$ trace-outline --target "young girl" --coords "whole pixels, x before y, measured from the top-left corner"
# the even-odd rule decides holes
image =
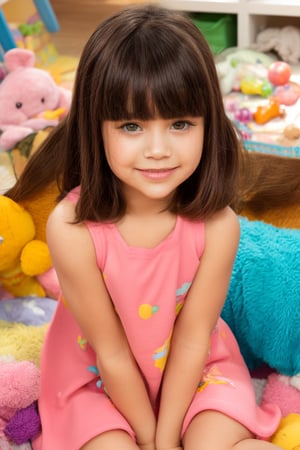
[[[239,240],[238,219],[230,207],[234,200],[238,176],[240,148],[236,133],[225,114],[212,55],[201,34],[189,19],[176,13],[152,5],[126,9],[103,22],[90,38],[83,52],[78,69],[70,114],[31,159],[17,184],[8,194],[18,201],[31,196],[56,178],[61,190],[60,201],[50,216],[47,227],[47,238],[62,293],[44,345],[41,366],[42,381],[39,408],[42,424],[42,433],[33,445],[36,450],[230,450],[271,450],[277,448],[262,438],[270,437],[278,425],[281,415],[275,406],[257,407],[250,377],[232,333],[219,317],[226,295]]]

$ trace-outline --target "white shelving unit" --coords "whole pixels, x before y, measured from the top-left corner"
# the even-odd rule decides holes
[[[159,3],[163,6],[181,11],[192,12],[199,12],[222,13],[235,14],[237,17],[237,46],[244,48],[255,42],[257,33],[263,29],[269,27],[276,27],[280,28],[287,25],[292,25],[300,28],[300,0],[160,0]]]

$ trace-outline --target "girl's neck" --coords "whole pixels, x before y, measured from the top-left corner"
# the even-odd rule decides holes
[[[126,195],[126,191],[125,190],[126,211],[126,215],[140,217],[140,218],[144,217],[148,217],[166,212],[169,204],[170,198],[166,198],[158,199],[154,198],[149,198],[143,195],[139,195],[138,193],[133,193],[135,194],[130,193]]]
[[[125,197],[127,208],[124,217],[116,223],[118,229],[125,242],[130,246],[135,247],[150,248],[154,248],[170,234],[174,228],[176,223],[176,216],[168,211],[169,198],[150,198],[131,189],[124,188]]]

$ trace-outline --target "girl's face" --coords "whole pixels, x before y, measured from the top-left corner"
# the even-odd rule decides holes
[[[131,202],[136,198],[147,200],[157,200],[167,202],[178,186],[188,178],[194,172],[198,165],[202,154],[204,130],[204,121],[202,117],[186,117],[175,119],[163,119],[159,118],[150,120],[104,121],[102,127],[102,133],[106,157],[111,170],[123,184],[126,201]]]

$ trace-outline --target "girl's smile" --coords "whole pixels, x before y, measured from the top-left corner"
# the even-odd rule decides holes
[[[159,181],[169,177],[176,169],[176,167],[172,168],[152,169],[136,169],[144,176],[152,180],[157,180]]]

